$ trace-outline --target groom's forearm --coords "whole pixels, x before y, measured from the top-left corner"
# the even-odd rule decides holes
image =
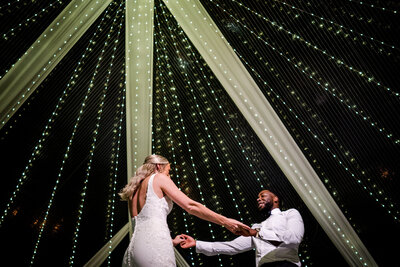
[[[232,255],[240,253],[251,250],[253,248],[252,244],[251,237],[247,237],[241,236],[231,241],[225,242],[207,242],[196,240],[196,252],[204,254],[208,256],[213,256],[219,254]]]

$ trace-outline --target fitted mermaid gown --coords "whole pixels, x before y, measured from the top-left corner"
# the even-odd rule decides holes
[[[153,182],[155,174],[153,174],[150,178],[148,183],[146,195],[146,202],[139,214],[132,218],[133,230],[133,234],[129,245],[124,256],[122,266],[150,267],[165,266],[165,267],[176,266],[174,251],[171,237],[167,222],[167,216],[172,209],[173,203],[167,196],[160,198],[155,194],[153,187]]]

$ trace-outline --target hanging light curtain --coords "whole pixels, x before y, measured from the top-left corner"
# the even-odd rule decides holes
[[[143,163],[145,157],[151,154],[152,150],[152,130],[153,76],[153,34],[154,12],[154,0],[138,0],[136,1],[126,1],[126,20],[125,49],[126,63],[126,103],[127,153],[128,179],[133,175],[135,170]],[[177,266],[182,267],[187,267],[189,266],[185,260],[175,248],[174,249]],[[129,234],[132,235],[132,227],[129,227]]]
[[[13,66],[0,81],[0,130],[19,108],[68,52],[111,2],[111,0],[98,1],[82,0],[72,0],[70,4],[66,7]]]
[[[352,266],[377,266],[374,260],[319,178],[259,88],[204,8],[198,0],[164,0],[166,5],[209,66],[272,156],[322,227],[348,263]]]

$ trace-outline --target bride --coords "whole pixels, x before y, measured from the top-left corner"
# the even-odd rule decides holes
[[[198,202],[191,199],[178,189],[174,182],[169,178],[170,165],[167,159],[159,155],[151,155],[146,157],[144,164],[137,169],[135,176],[131,178],[128,184],[123,188],[119,194],[123,200],[128,201],[128,205],[134,228],[134,231],[129,245],[125,253],[122,266],[176,266],[173,247],[183,241],[178,236],[172,241],[167,223],[167,216],[171,210],[174,202],[191,214],[208,221],[224,226],[233,233],[237,235],[243,234],[251,228],[238,221],[216,213],[207,208]]]

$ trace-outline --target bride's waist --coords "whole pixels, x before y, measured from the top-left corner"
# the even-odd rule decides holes
[[[150,224],[158,222],[156,223],[160,224],[158,223],[166,224],[167,226],[167,221],[166,217],[160,217],[148,215],[149,216],[143,215],[141,216],[139,216],[135,217],[135,221],[136,225],[141,224],[149,223]]]
[[[164,220],[156,218],[142,218],[141,220],[137,220],[133,228],[134,232],[138,232],[137,231],[145,233],[146,232],[165,232],[170,233],[169,228],[166,220]]]

